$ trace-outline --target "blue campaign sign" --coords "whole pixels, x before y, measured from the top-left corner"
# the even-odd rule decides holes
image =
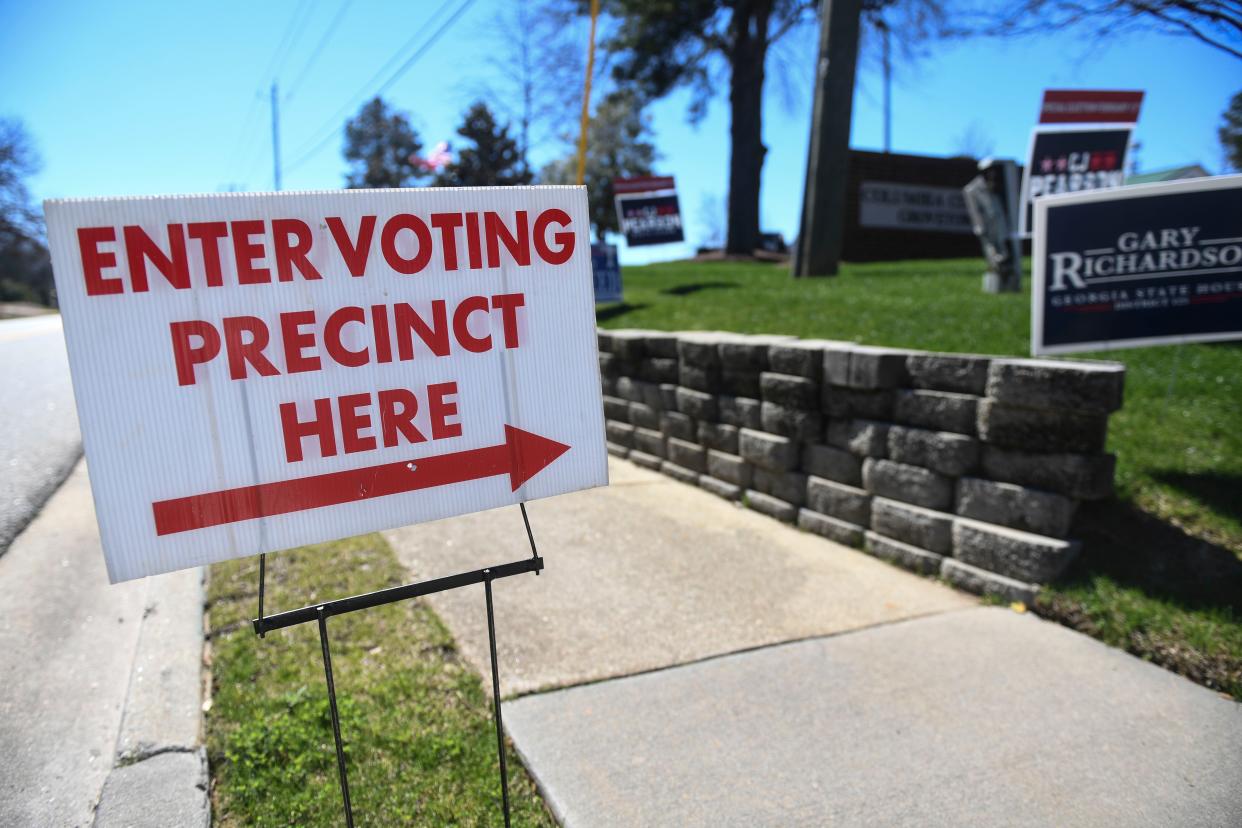
[[[622,288],[621,273],[616,246],[600,242],[593,242],[591,246],[591,257],[594,281],[595,302],[622,301]]]
[[[1031,353],[1052,354],[1187,342],[1242,339],[1242,174],[1041,198],[1035,201]]]

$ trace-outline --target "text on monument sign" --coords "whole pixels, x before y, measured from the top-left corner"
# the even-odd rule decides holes
[[[49,239],[85,447],[110,578],[116,581],[470,512],[607,483],[585,190],[579,187],[365,191],[52,201],[46,204]]]
[[[1032,353],[1049,354],[1182,342],[1242,339],[1242,175],[1129,187],[1119,190],[1054,197],[1036,202],[1032,307]]]
[[[859,193],[859,225],[866,228],[889,229],[944,233],[968,234],[972,232],[971,220],[960,188],[872,181],[861,181]]]
[[[1060,129],[1036,129],[1033,133],[1028,161],[1023,176],[1020,202],[1022,236],[1029,235],[1033,225],[1032,203],[1042,196],[1119,187],[1124,184],[1126,162],[1131,132],[1129,127],[1118,128]]]

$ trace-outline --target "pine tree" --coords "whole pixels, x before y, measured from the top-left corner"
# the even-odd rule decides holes
[[[466,113],[463,122],[456,132],[470,144],[459,151],[456,160],[441,170],[434,183],[438,186],[506,186],[528,184],[532,178],[531,173],[523,168],[518,143],[509,133],[509,125],[499,125],[488,106],[480,101],[473,104]]]
[[[356,117],[346,123],[344,157],[351,163],[345,184],[350,188],[373,188],[406,187],[426,175],[424,169],[418,165],[417,158],[422,149],[422,143],[405,113],[391,109],[378,95],[363,106]]]

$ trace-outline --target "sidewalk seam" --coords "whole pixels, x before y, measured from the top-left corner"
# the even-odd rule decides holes
[[[740,655],[812,641],[836,638],[890,626],[923,620],[934,617],[976,610],[987,605],[976,604],[969,606],[928,611],[900,618],[882,620],[859,627],[827,633],[814,634],[750,646],[657,667],[643,669],[621,675],[593,679],[562,685],[539,688],[502,697],[502,701],[514,701],[534,695],[541,695],[635,677],[668,671]]]

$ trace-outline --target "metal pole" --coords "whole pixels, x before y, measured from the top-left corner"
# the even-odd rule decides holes
[[[274,81],[271,86],[270,92],[272,127],[273,160],[274,168],[274,189],[279,192],[282,188],[279,131],[278,85]]]
[[[258,617],[256,628],[260,638],[265,638],[265,629],[263,625],[264,619],[265,566],[265,553],[260,553],[259,570],[258,605]]]
[[[328,620],[322,605],[318,609],[318,621],[324,666],[329,699],[341,791],[345,810],[346,824],[349,828],[353,828],[354,824],[348,785],[342,737],[340,732],[339,717],[332,670],[328,636],[326,622]]]
[[[597,19],[599,11],[599,0],[591,0],[590,13],[590,37],[587,62],[580,122],[580,132],[578,146],[576,184],[584,185],[585,174],[590,97],[594,63]]]
[[[531,528],[524,501],[519,504],[526,531],[530,545],[532,554],[532,558],[538,558],[538,554],[534,537]],[[539,575],[539,570],[536,570],[534,574]]]
[[[884,83],[883,101],[884,115],[884,150],[886,154],[891,152],[891,94],[892,72],[890,32],[885,20],[881,19],[877,21],[882,34],[882,42],[883,52],[882,56]]]
[[[506,828],[510,828],[510,808],[507,784],[507,768],[499,687],[498,666],[491,581],[490,577],[484,579],[491,663],[491,671],[499,761],[501,778],[504,821]]]

